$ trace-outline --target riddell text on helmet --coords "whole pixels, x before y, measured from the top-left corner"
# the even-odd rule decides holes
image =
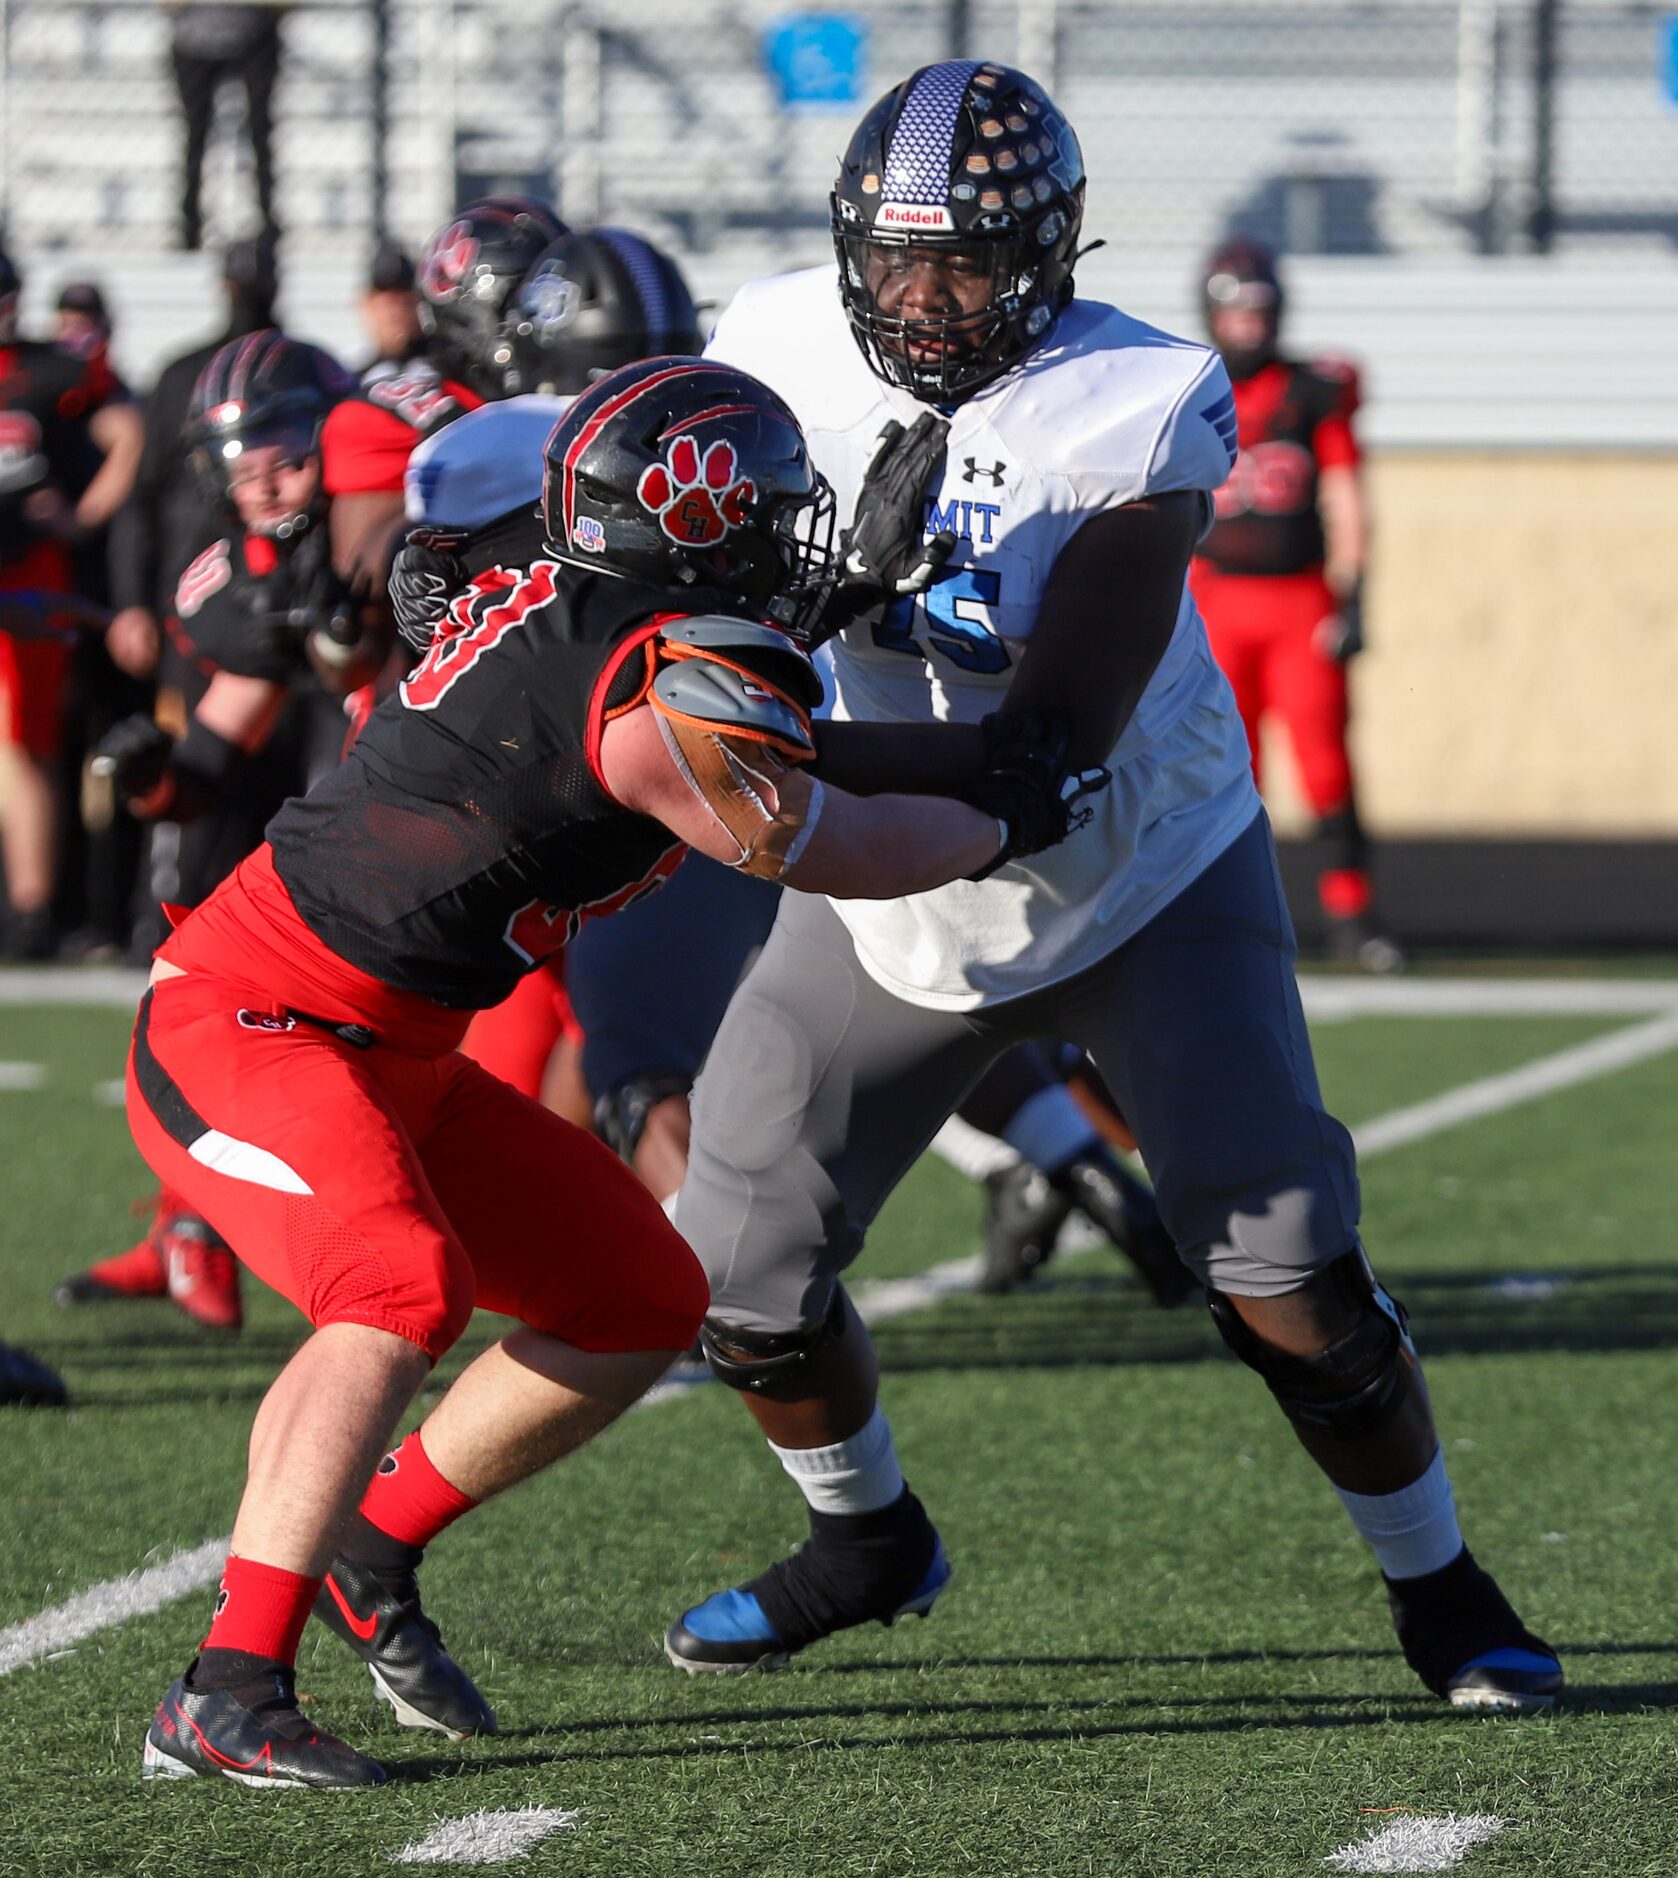
[[[953,233],[955,224],[947,207],[897,202],[885,202],[880,205],[875,218],[875,227],[928,230]]]

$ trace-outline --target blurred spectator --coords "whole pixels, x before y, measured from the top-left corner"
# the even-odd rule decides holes
[[[106,517],[100,506],[130,473],[138,439],[109,370],[46,343],[21,339],[16,332],[21,278],[9,258],[0,252],[0,589],[40,598],[74,593],[72,552]],[[8,957],[48,957],[54,948],[52,917],[58,813],[52,778],[63,735],[65,686],[71,655],[68,645],[45,637],[14,638],[0,633],[0,744],[8,759],[0,806],[9,917],[3,945]],[[113,456],[113,477],[94,496]]]
[[[73,648],[55,786],[66,811],[60,818],[61,848],[53,907],[61,955],[78,958],[117,957],[125,937],[143,843],[137,826],[111,812],[107,791],[89,785],[86,759],[115,721],[150,705],[150,686],[115,668],[100,637],[83,634]],[[70,547],[75,593],[102,608],[109,607],[109,520],[130,494],[143,445],[143,420],[139,404],[107,363],[114,323],[100,287],[92,281],[72,281],[62,287],[56,300],[56,343],[61,350],[110,376],[110,404],[99,420],[113,446],[102,455],[92,435],[84,437],[72,489],[85,534]]]
[[[1314,814],[1321,864],[1317,885],[1333,956],[1375,973],[1401,969],[1403,955],[1375,922],[1368,842],[1358,815],[1348,741],[1348,663],[1363,648],[1362,587],[1370,527],[1353,422],[1359,399],[1357,371],[1342,358],[1289,358],[1279,347],[1285,298],[1273,256],[1258,242],[1236,237],[1222,244],[1208,261],[1203,284],[1208,334],[1223,358],[1235,393],[1225,421],[1235,429],[1239,452],[1231,477],[1216,495],[1216,518],[1193,563],[1191,581],[1217,659],[1233,687],[1258,772],[1262,723],[1274,713],[1286,728],[1304,794]]]
[[[243,86],[261,222],[265,230],[275,230],[271,100],[279,62],[279,24],[283,6],[260,4],[213,4],[208,0],[186,0],[169,8],[175,14],[170,51],[186,129],[181,207],[181,246],[196,250],[202,242],[201,187],[202,171],[218,90],[228,81]]]
[[[364,385],[381,376],[393,375],[424,353],[425,339],[419,316],[420,298],[416,287],[414,262],[403,250],[388,242],[381,244],[373,258],[368,285],[361,302],[361,315],[373,350],[360,375]]]

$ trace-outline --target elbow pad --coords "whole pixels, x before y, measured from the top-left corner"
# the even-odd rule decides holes
[[[820,681],[806,657],[778,631],[727,619],[674,621],[660,636],[661,665],[647,694],[673,761],[686,782],[733,839],[739,852],[732,865],[763,878],[778,878],[803,849],[820,813],[823,788],[800,767],[815,756],[808,709],[821,697]]]

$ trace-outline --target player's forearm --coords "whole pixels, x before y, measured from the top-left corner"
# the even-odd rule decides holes
[[[822,793],[820,813],[806,841],[780,879],[787,886],[836,898],[891,899],[923,892],[978,871],[995,858],[1003,836],[995,818],[961,802],[939,797],[904,795],[852,796],[833,788]]]
[[[1360,475],[1354,468],[1334,468],[1323,471],[1319,485],[1319,505],[1325,534],[1325,581],[1338,598],[1354,592],[1363,578],[1369,550],[1369,518]]]
[[[820,721],[813,726],[817,757],[811,768],[825,783],[861,797],[889,793],[909,795],[954,795],[968,787],[983,769],[983,738],[978,726],[958,723],[928,724],[863,723]]]

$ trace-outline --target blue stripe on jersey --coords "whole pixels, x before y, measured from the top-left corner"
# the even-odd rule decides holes
[[[639,300],[654,356],[662,353],[672,332],[672,310],[662,274],[648,244],[640,237],[626,230],[602,226],[595,231],[623,263]]]
[[[1237,456],[1237,420],[1233,395],[1226,393],[1223,397],[1203,408],[1199,415],[1211,425],[1226,450],[1230,467],[1234,466]]]
[[[950,184],[953,138],[961,106],[979,62],[952,60],[925,68],[909,92],[895,126],[886,159],[883,194],[887,200],[941,206],[947,203]]]

